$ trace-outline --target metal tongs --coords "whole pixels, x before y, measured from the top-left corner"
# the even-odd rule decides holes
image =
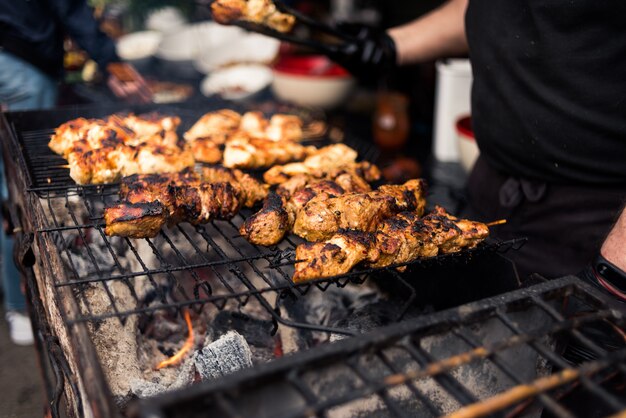
[[[342,31],[335,27],[315,20],[305,15],[286,5],[279,0],[272,0],[278,12],[292,15],[296,20],[294,27],[299,26],[309,28],[310,34],[317,33],[329,35],[337,39],[338,43],[329,43],[319,42],[314,40],[293,35],[293,29],[288,33],[284,33],[276,30],[264,24],[245,20],[235,20],[229,23],[232,25],[237,26],[249,31],[254,32],[287,42],[313,49],[323,54],[331,56],[340,52],[341,47],[356,41],[355,37]]]

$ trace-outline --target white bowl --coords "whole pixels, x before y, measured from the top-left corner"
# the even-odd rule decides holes
[[[208,48],[203,50],[194,64],[197,70],[202,73],[207,74],[218,69],[232,64],[251,63],[268,64],[272,62],[278,53],[280,45],[280,41],[263,35],[243,33],[240,38],[214,48]]]
[[[126,61],[130,61],[143,59],[151,57],[156,53],[163,38],[163,36],[160,32],[152,31],[142,31],[133,33],[123,36],[117,41],[116,48],[117,53],[120,58]]]
[[[186,25],[187,21],[180,11],[180,10],[174,7],[165,7],[151,12],[147,17],[145,25],[147,29],[164,33],[170,33],[178,30],[182,27]]]
[[[205,96],[220,95],[224,98],[230,100],[240,100],[248,98],[259,92],[268,86],[272,80],[272,71],[266,66],[255,64],[242,64],[214,71],[201,82],[201,91]]]
[[[471,116],[466,116],[457,120],[456,129],[458,140],[458,145],[461,165],[467,173],[471,172],[474,165],[480,154],[480,152],[475,139],[471,123]]]
[[[160,59],[170,61],[193,61],[199,56],[201,52],[210,49],[229,43],[242,36],[243,30],[237,27],[220,25],[212,22],[207,22],[199,24],[185,26],[181,30],[165,35],[160,45],[156,54]]]

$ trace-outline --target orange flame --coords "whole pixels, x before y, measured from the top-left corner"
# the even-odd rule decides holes
[[[180,363],[188,351],[193,347],[194,343],[194,336],[193,329],[190,316],[188,310],[184,310],[184,318],[186,322],[188,330],[188,336],[184,344],[180,350],[175,354],[171,357],[161,362],[156,366],[157,370],[174,365],[176,365]]]

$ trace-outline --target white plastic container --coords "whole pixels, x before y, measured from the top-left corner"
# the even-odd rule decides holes
[[[433,150],[437,160],[445,162],[458,162],[460,159],[456,128],[456,123],[460,116],[471,113],[471,87],[473,78],[469,59],[449,59],[436,62],[437,76]]]

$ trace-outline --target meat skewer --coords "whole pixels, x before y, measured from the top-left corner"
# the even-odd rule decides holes
[[[240,228],[240,234],[250,242],[257,245],[270,246],[278,244],[284,237],[293,228],[297,214],[310,201],[314,198],[332,198],[348,193],[364,193],[372,191],[368,181],[355,173],[351,166],[344,171],[339,167],[326,178],[321,180],[308,175],[302,174],[295,176],[277,188],[276,193],[270,196],[260,211],[248,218]],[[377,171],[377,167],[369,165]]]
[[[167,224],[172,225],[185,221],[195,224],[205,223],[215,219],[230,219],[238,213],[242,206],[252,206],[267,196],[267,186],[260,183],[248,175],[239,171],[220,168],[205,168],[200,175],[190,170],[168,175],[136,175],[123,179],[120,191],[120,203],[105,209],[106,234],[136,238],[146,238],[156,236],[161,228]]]
[[[351,229],[368,232],[374,232],[382,220],[404,211],[410,211],[421,215],[425,207],[425,186],[423,180],[416,179],[407,181],[404,185],[383,185],[373,192],[348,194],[337,197],[318,196],[310,200],[296,215],[293,230],[295,234],[309,241],[322,241],[330,238],[338,231],[344,229]]]
[[[296,249],[296,262],[293,282],[298,283],[319,278],[335,276],[348,273],[357,265],[363,263],[369,267],[379,268],[409,263],[419,258],[426,258],[460,251],[465,248],[474,248],[488,236],[489,228],[483,223],[466,220],[460,220],[449,214],[442,207],[436,207],[434,211],[421,218],[414,212],[403,212],[382,222],[374,233],[349,230],[339,232],[325,242],[300,244]]]
[[[270,139],[262,138],[253,138],[245,134],[236,134],[227,141],[223,156],[223,165],[230,168],[239,168],[256,169],[266,167],[270,167],[276,164],[283,164],[288,162],[301,160],[316,151],[316,148],[312,146],[304,146],[296,142],[288,141],[274,141]]]

